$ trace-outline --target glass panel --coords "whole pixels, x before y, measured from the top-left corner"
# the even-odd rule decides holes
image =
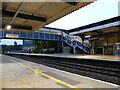
[[[34,38],[38,39],[39,37],[39,33],[35,32],[34,33]]]
[[[4,31],[6,32],[4,33],[11,34],[11,31]]]
[[[49,39],[49,34],[45,34],[45,39]]]
[[[27,38],[33,38],[33,33],[27,33]]]
[[[24,38],[22,37],[26,38],[26,33],[24,32],[20,32],[20,37],[21,37]]]
[[[19,34],[19,32],[13,32],[13,34]]]
[[[39,37],[40,39],[44,39],[44,33],[39,33]]]
[[[2,37],[3,36],[3,32],[1,30],[0,32],[0,37]]]
[[[55,35],[54,34],[50,34],[49,38],[53,40],[54,40]]]
[[[55,35],[55,40],[58,40],[58,35]]]
[[[59,35],[59,40],[62,40],[62,35]]]

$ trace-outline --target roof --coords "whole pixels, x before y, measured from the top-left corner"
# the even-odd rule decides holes
[[[115,17],[105,20],[91,24],[77,28],[73,29],[69,31],[68,31],[70,35],[77,35],[81,37],[86,38],[90,40],[97,40],[95,39],[99,40],[101,38],[110,36],[108,37],[116,37],[114,36],[118,37],[120,33],[120,16],[116,16],[118,17]]]
[[[105,25],[119,21],[120,21],[120,16],[116,16],[118,17],[115,17],[105,20],[98,22],[87,25],[80,27],[72,29],[68,31],[70,33],[79,31],[88,29],[99,26]]]
[[[18,31],[29,32],[33,32],[43,27],[68,14],[93,2],[95,0],[92,0],[92,2],[64,2],[64,0],[60,1],[62,2],[3,2],[2,7],[3,5],[2,12],[2,30],[6,30],[5,27],[5,26],[10,24],[12,27],[11,31]]]
[[[50,29],[62,31],[69,34],[68,30],[55,28],[51,27],[45,27],[43,28]]]

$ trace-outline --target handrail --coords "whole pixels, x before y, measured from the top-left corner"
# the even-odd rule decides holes
[[[88,48],[89,47],[87,47],[78,41],[72,41],[65,37],[63,37],[63,41],[67,43],[69,45],[73,47],[77,47],[88,53],[89,53]]]
[[[55,33],[63,36],[67,38],[72,41],[78,41],[88,47],[88,46],[89,45],[81,40],[83,39],[78,36],[73,36],[69,34],[68,34],[63,31],[52,29],[44,28],[42,28],[37,31],[35,32],[40,32],[41,31],[46,32]]]
[[[82,41],[82,40],[83,39],[78,36],[72,36],[68,34],[67,34],[64,32],[62,32],[62,35],[68,39],[72,41],[77,41],[88,47],[88,44]]]
[[[46,32],[55,33],[63,36],[63,38],[64,36],[66,40],[64,40],[66,43],[73,47],[75,46],[75,45],[73,45],[74,40],[76,43],[76,46],[80,48],[84,51],[87,52],[89,52],[85,49],[89,47],[89,45],[87,43],[83,42],[81,37],[77,36],[73,36],[68,34],[63,31],[51,29],[47,29],[43,28],[43,30],[41,27],[40,31]],[[39,32],[39,31],[38,30],[38,32]],[[78,43],[79,43],[79,44],[78,45]],[[81,46],[81,44],[82,44],[82,45]]]

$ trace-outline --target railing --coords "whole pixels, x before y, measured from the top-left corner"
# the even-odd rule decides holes
[[[83,39],[78,36],[74,36],[70,35],[63,31],[62,31],[55,29],[57,30],[54,29],[42,28],[37,31],[38,32],[44,32],[56,34],[61,35],[66,38],[70,40],[71,41],[77,41],[83,44],[84,44],[84,45],[89,47],[88,44],[82,41],[82,40]]]
[[[38,32],[42,32],[55,33],[61,35],[62,35],[63,40],[62,38],[62,40],[66,43],[72,47],[77,47],[81,49],[85,52],[89,53],[89,49],[88,51],[89,45],[81,40],[83,39],[78,36],[74,36],[70,35],[63,31],[51,29],[46,28],[48,29],[41,28],[41,30],[40,28]]]
[[[81,43],[87,47],[89,47],[89,45],[81,40],[83,39],[78,36],[72,36],[66,33],[62,32],[61,32],[63,37],[64,37],[70,40],[71,41],[77,41]]]
[[[19,36],[15,38],[19,38],[23,39],[21,38],[28,39],[41,39],[45,40],[43,39],[48,40],[59,40],[57,41],[61,40],[60,41],[62,40],[68,44],[69,45],[73,47],[78,47],[86,52],[87,52],[87,49],[85,49],[89,47],[86,43],[81,40],[83,39],[78,36],[72,36],[68,34],[63,31],[57,30],[46,30],[51,32],[49,33],[45,33],[46,31],[43,33],[44,32],[41,33],[39,29],[38,31],[31,33],[23,32],[9,31],[0,31],[1,34],[0,37],[5,38],[5,37],[10,38],[12,37],[7,37],[7,34],[14,34]]]
[[[82,42],[76,41],[72,41],[67,38],[63,36],[63,41],[65,42],[72,47],[77,47],[83,50],[84,52],[89,53],[89,49],[88,51],[89,48],[81,43]]]
[[[89,47],[87,47],[79,42],[77,42],[77,46],[87,53],[89,53]]]

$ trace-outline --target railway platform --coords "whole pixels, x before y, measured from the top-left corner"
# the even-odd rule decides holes
[[[23,60],[25,59],[20,59],[13,57],[4,55],[0,55],[1,58],[2,56],[2,63],[0,65],[0,70],[2,74],[1,81],[2,81],[1,84],[2,87],[0,88],[79,88],[79,90],[89,90],[87,89],[94,90],[103,88],[102,90],[105,88],[105,90],[108,89],[114,90],[118,90],[118,85],[106,82],[100,80],[92,79],[88,77],[83,77],[85,76],[78,75],[64,71],[63,71],[49,67],[39,64],[28,61]]]
[[[85,55],[81,54],[75,54],[77,55],[71,54],[42,54],[28,53],[17,53],[19,54],[32,55],[36,55],[40,56],[38,55],[43,56],[47,56],[60,57],[70,58],[74,58],[83,59],[81,58],[90,59],[97,59],[100,60],[98,59],[105,60],[120,60],[118,55],[87,55],[83,54]]]

